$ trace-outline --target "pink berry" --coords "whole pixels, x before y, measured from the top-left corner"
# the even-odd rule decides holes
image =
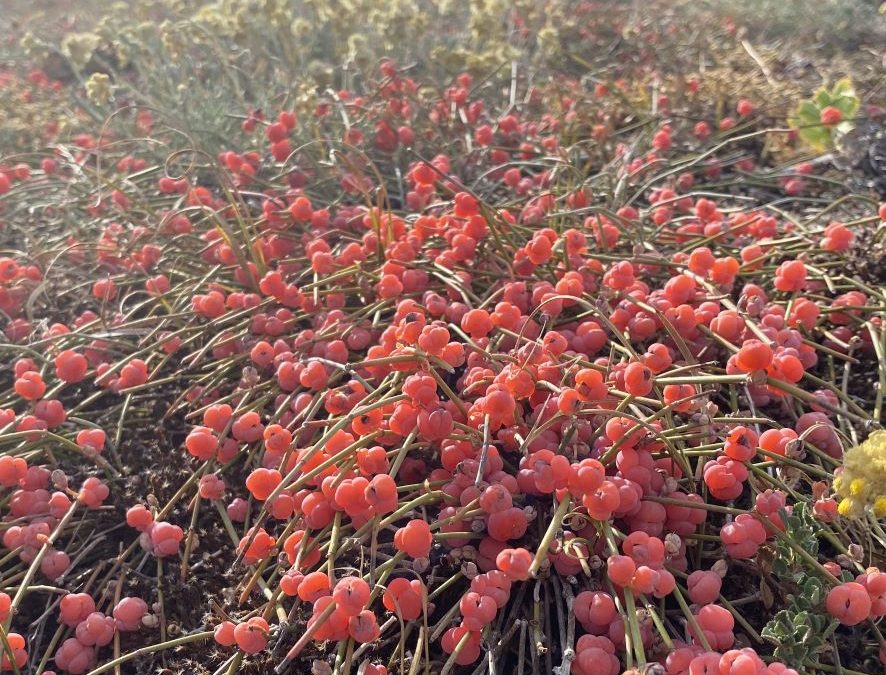
[[[85,593],[78,593],[64,596],[60,601],[59,610],[60,618],[61,622],[68,626],[74,627],[82,621],[96,610],[95,603],[92,597]]]
[[[141,626],[142,618],[147,614],[148,608],[147,604],[140,598],[134,597],[124,597],[118,602],[113,611],[113,616],[120,631],[137,631]]]

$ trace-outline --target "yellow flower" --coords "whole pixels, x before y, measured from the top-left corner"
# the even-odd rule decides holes
[[[69,59],[73,66],[79,70],[83,68],[89,61],[93,53],[98,47],[100,43],[100,36],[90,33],[72,33],[65,37],[61,44],[62,51]]]
[[[45,59],[50,52],[47,46],[43,42],[39,40],[30,32],[26,32],[20,40],[20,44],[29,58],[35,61],[41,61]]]
[[[849,491],[851,496],[862,496],[864,493],[867,486],[866,481],[862,478],[855,478],[851,483],[849,487]]]
[[[866,506],[870,506],[877,518],[886,516],[886,430],[879,430],[872,433],[865,442],[846,451],[841,474],[834,479],[834,489],[838,496],[842,498],[839,508],[840,514],[849,517],[861,516]]]
[[[97,72],[92,74],[86,83],[86,90],[88,99],[98,105],[104,105],[110,101],[112,93],[110,83],[110,78],[106,73]]]

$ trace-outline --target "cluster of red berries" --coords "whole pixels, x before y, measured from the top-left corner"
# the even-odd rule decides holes
[[[275,638],[274,606],[305,604],[307,620],[290,660],[307,640],[377,643],[385,625],[439,618],[441,586],[452,607],[437,635],[440,652],[457,665],[473,664],[522,581],[556,575],[577,589],[572,608],[579,627],[571,668],[578,675],[621,672],[626,649],[645,650],[670,674],[789,675],[797,671],[736,646],[735,617],[720,601],[727,559],[750,560],[784,530],[797,498],[761,467],[833,467],[843,454],[846,394],[817,377],[820,360],[870,358],[883,321],[865,310],[876,294],[868,289],[831,286],[808,251],[779,245],[799,234],[775,209],[747,208],[694,192],[696,182],[731,169],[718,163],[655,181],[657,168],[684,144],[700,145],[759,115],[752,100],[738,100],[735,117],[684,129],[676,122],[661,123],[641,157],[619,144],[620,177],[638,196],[611,212],[591,185],[560,189],[557,172],[528,162],[560,153],[564,122],[551,114],[491,113],[464,74],[432,104],[428,117],[477,145],[467,159],[440,153],[406,163],[397,153],[422,142],[416,82],[386,61],[377,101],[343,90],[335,98],[346,113],[365,120],[340,134],[348,166],[336,173],[342,199],[322,204],[314,189],[325,178],[300,155],[301,113],[250,111],[241,128],[255,149],[219,153],[217,169],[247,198],[242,205],[196,177],[152,179],[152,195],[168,207],[153,226],[122,224],[133,209],[134,186],[125,182],[88,207],[91,216],[111,219],[99,234],[89,307],[69,322],[36,327],[26,303],[44,274],[37,266],[0,258],[0,309],[12,318],[3,329],[10,343],[45,345],[14,362],[10,406],[0,410],[0,426],[28,443],[57,442],[105,468],[106,429],[84,425],[74,399],[90,395],[118,402],[162,386],[176,386],[175,412],[189,411],[181,459],[195,470],[183,493],[217,507],[238,564],[249,566],[271,604],[245,614],[235,609],[213,628],[217,644],[257,655]],[[3,545],[54,581],[72,564],[55,542],[57,526],[75,507],[97,510],[109,496],[109,486],[92,476],[71,492],[64,477],[25,459],[26,451],[0,456],[0,485],[10,490]],[[58,622],[74,630],[54,654],[59,670],[86,673],[118,631],[137,631],[149,608],[138,598],[124,598],[106,615],[87,593],[61,599]],[[178,555],[187,537],[181,513],[146,502],[129,506],[125,518],[143,550],[159,559]],[[847,626],[886,615],[886,575],[870,570],[830,590],[825,609]],[[363,153],[398,163],[403,211],[362,203],[376,181]],[[663,649],[643,602],[681,608],[684,592],[693,604],[671,649]],[[856,225],[834,221],[807,236],[816,256],[834,255],[853,246]],[[134,297],[147,298],[154,326],[123,354]],[[827,484],[815,489],[813,513],[824,528],[840,516]],[[18,166],[0,173],[0,194],[57,170],[45,164],[39,174]],[[211,211],[219,222],[248,219],[255,234],[247,244],[197,213]],[[494,206],[460,180],[475,173],[507,197]],[[168,252],[186,247],[202,280],[185,280]],[[121,176],[144,170],[144,159],[128,154],[115,164]],[[7,634],[18,668],[28,661],[21,635]],[[355,549],[384,561],[365,577]],[[332,125],[332,104],[323,101],[314,112],[319,124]],[[438,571],[457,567],[460,584],[442,585]],[[84,247],[72,240],[69,259],[85,265]],[[655,232],[656,247],[624,243]],[[692,569],[710,553],[721,560],[709,569]],[[384,675],[386,667],[367,662],[363,672]],[[580,106],[563,98],[567,113],[577,117]]]
[[[826,600],[827,611],[844,625],[853,626],[868,619],[878,619],[886,614],[886,574],[873,566],[857,576],[855,581],[845,582],[831,589]]]
[[[68,627],[74,629],[74,636],[63,641],[55,652],[54,659],[58,668],[72,675],[79,675],[92,669],[96,663],[97,650],[111,643],[117,631],[126,632],[138,631],[141,627],[143,618],[148,612],[148,605],[138,597],[125,597],[118,601],[114,607],[111,616],[96,610],[95,600],[86,593],[68,594],[62,598],[59,605],[59,622]]]
[[[66,552],[53,546],[50,538],[60,521],[79,504],[89,509],[98,509],[109,495],[109,488],[96,477],[86,478],[78,492],[68,489],[67,478],[61,471],[54,473],[42,466],[29,466],[24,458],[4,455],[0,457],[0,486],[13,489],[8,502],[10,520],[14,522],[4,529],[2,539],[3,546],[16,552],[24,564],[39,563],[39,570],[48,580],[54,580],[61,576],[69,569],[71,562]],[[57,489],[53,492],[49,491],[51,482]]]

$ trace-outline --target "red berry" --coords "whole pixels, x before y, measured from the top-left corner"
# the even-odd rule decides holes
[[[262,501],[266,500],[282,482],[282,476],[279,470],[273,469],[258,468],[251,472],[246,481],[246,486],[255,499]]]
[[[856,582],[847,582],[830,589],[826,599],[826,607],[829,614],[840,621],[843,625],[852,626],[862,622],[870,616],[872,604],[870,596],[864,586]]]
[[[267,645],[267,639],[270,631],[270,627],[265,619],[261,617],[252,617],[248,621],[237,624],[233,631],[233,635],[238,648],[242,651],[248,654],[255,654],[265,649]]]
[[[842,112],[837,108],[833,106],[827,106],[821,110],[820,117],[821,124],[828,127],[837,125],[842,119]]]
[[[91,596],[85,593],[80,593],[76,594],[70,594],[63,597],[59,605],[59,612],[61,622],[68,626],[74,627],[95,611],[95,603]]]
[[[496,559],[496,565],[498,569],[506,574],[510,579],[516,581],[529,579],[529,571],[533,558],[532,554],[528,550],[521,548],[515,549],[506,549],[500,552]]]
[[[402,551],[413,558],[424,558],[428,557],[432,546],[433,538],[430,527],[426,521],[422,519],[415,519],[410,521],[403,527],[397,530],[394,537],[394,545],[397,550]]]
[[[133,631],[138,630],[141,626],[142,618],[147,614],[148,608],[146,603],[139,598],[133,597],[124,597],[118,602],[113,611],[113,616],[116,622],[117,628],[121,631]]]
[[[370,596],[370,587],[365,581],[357,577],[345,577],[338,582],[332,592],[332,597],[336,604],[338,609],[343,612],[348,616],[355,616],[363,610]]]

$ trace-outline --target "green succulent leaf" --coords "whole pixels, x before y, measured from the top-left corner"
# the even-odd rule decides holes
[[[835,83],[831,89],[820,87],[811,98],[800,102],[795,113],[788,121],[791,127],[796,129],[801,139],[814,150],[823,151],[833,146],[836,138],[849,132],[853,127],[852,120],[859,109],[859,100],[855,93],[851,80],[846,77]],[[821,111],[828,107],[833,107],[841,111],[842,121],[834,127],[826,127],[821,124]]]
[[[818,125],[820,122],[820,108],[813,102],[808,100],[800,103],[794,119],[796,119],[798,126]]]
[[[824,590],[821,581],[814,577],[809,577],[803,585],[803,597],[807,599],[813,606],[822,603]]]
[[[829,619],[820,610],[827,590],[822,580],[803,571],[803,562],[790,547],[777,543],[773,571],[783,577],[793,579],[796,584],[796,592],[788,596],[788,606],[776,614],[761,631],[761,636],[775,645],[774,652],[776,657],[790,663],[799,663],[811,655],[816,655],[827,646],[827,637],[833,629]],[[821,527],[803,504],[797,504],[790,514],[782,511],[781,515],[786,533],[806,550],[815,555],[818,549],[817,531]]]

